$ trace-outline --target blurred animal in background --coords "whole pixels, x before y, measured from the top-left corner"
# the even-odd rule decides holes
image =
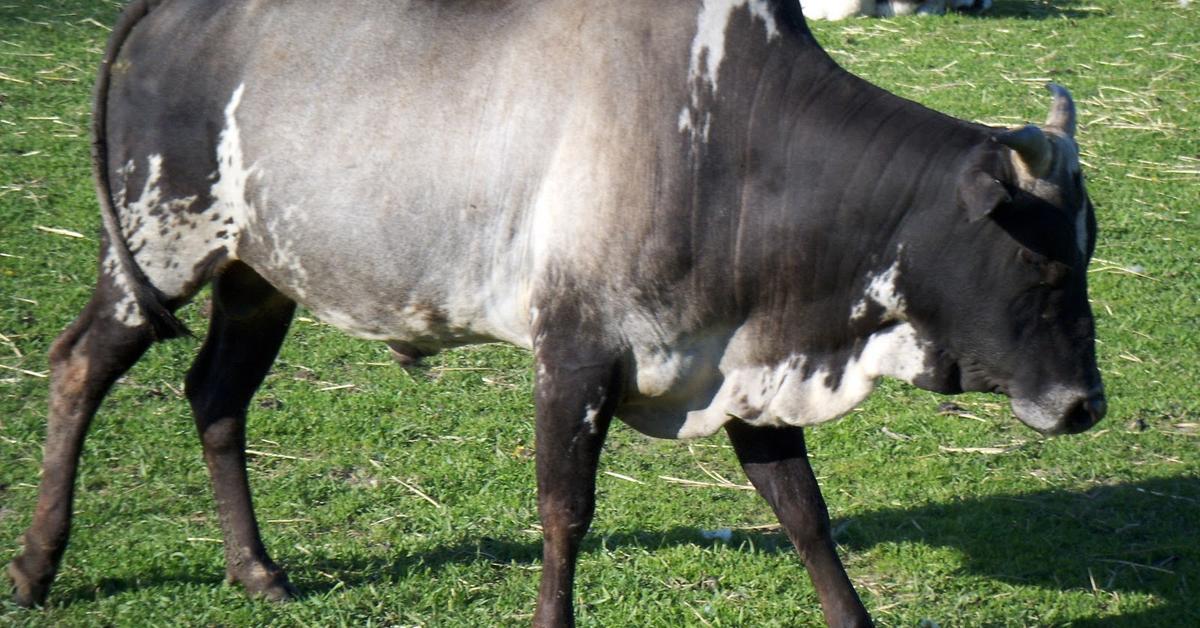
[[[799,0],[804,14],[808,19],[839,20],[852,17],[867,16],[891,17],[918,14],[923,15],[944,14],[947,9],[962,12],[980,13],[991,8],[993,0]]]

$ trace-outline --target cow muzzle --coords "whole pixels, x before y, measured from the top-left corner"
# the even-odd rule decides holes
[[[1107,401],[1102,387],[1098,387],[1084,393],[1073,393],[1061,388],[1051,390],[1036,400],[1013,397],[1012,406],[1015,415],[1024,423],[1042,434],[1047,436],[1078,433],[1088,430],[1102,419],[1107,411]]]

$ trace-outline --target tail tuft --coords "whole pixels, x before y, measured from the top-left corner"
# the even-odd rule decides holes
[[[140,290],[136,296],[138,303],[151,326],[155,341],[163,341],[181,337],[189,337],[193,335],[183,322],[178,319],[162,302],[155,294],[144,298]]]

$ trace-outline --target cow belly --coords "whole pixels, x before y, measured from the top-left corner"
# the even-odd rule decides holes
[[[317,318],[355,337],[409,345],[422,354],[430,354],[445,348],[481,342],[502,341],[528,349],[532,347],[528,310],[529,296],[523,282],[501,283],[496,282],[476,283],[469,276],[449,277],[442,275],[438,286],[415,286],[396,282],[395,276],[377,275],[365,282],[351,284],[343,283],[344,277],[334,276],[315,278],[310,274],[305,280],[302,297],[294,295],[295,266],[281,266],[269,262],[265,265],[251,262],[252,267],[269,281],[291,294]]]
[[[530,283],[523,239],[499,243],[481,231],[436,229],[418,219],[383,211],[354,218],[322,216],[318,207],[284,208],[269,206],[256,212],[270,228],[250,230],[239,244],[238,257],[320,319],[356,337],[410,344],[425,354],[456,345],[499,340],[530,349]]]

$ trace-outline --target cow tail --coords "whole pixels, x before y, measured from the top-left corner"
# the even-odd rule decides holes
[[[93,113],[91,129],[91,159],[96,193],[100,206],[107,251],[102,250],[101,255],[114,254],[118,263],[110,272],[123,274],[139,308],[150,324],[156,340],[164,340],[191,334],[166,305],[167,298],[152,285],[135,259],[123,235],[118,214],[112,197],[108,165],[107,122],[107,107],[112,67],[128,36],[142,18],[149,13],[161,0],[134,0],[122,13],[109,38],[93,93]]]

